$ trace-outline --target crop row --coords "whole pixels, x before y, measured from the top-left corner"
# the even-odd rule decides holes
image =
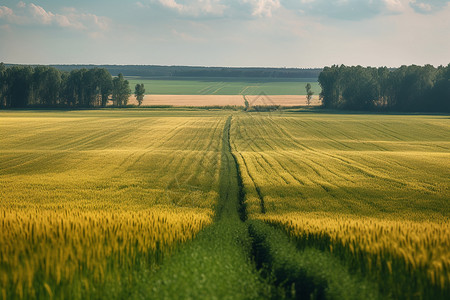
[[[111,111],[34,112],[2,112],[0,147],[0,299],[66,298],[81,299],[105,297],[127,298],[141,278],[142,273],[152,269],[179,244],[191,239],[201,230],[212,222],[213,211],[218,198],[220,147],[224,118],[206,114],[202,116],[167,112],[162,114],[154,111],[119,112]]]
[[[313,214],[291,213],[290,214],[261,216],[260,218],[268,223],[285,230],[298,244],[301,248],[310,247],[317,248],[334,254],[361,270],[367,275],[376,279],[380,284],[386,293],[392,293],[394,298],[405,297],[412,297],[415,292],[427,298],[444,295],[444,291],[450,291],[450,228],[449,222],[444,223],[401,221],[386,220],[370,218],[359,218],[354,216],[342,215],[320,216]]]
[[[1,243],[0,254],[1,287],[3,298],[9,298],[12,294],[22,298],[39,298],[54,294],[58,296],[71,295],[75,298],[82,298],[92,289],[100,289],[106,284],[113,282],[122,283],[122,288],[136,281],[134,270],[141,265],[149,267],[159,262],[163,256],[171,252],[177,245],[193,238],[194,235],[211,222],[211,215],[204,211],[192,209],[178,209],[167,207],[156,207],[151,209],[133,212],[129,211],[53,210],[19,209],[3,210],[0,225],[0,239]]]
[[[233,149],[237,154],[246,193],[246,202],[250,218],[260,219],[287,232],[301,249],[316,248],[336,255],[350,266],[375,279],[384,294],[396,298],[422,296],[443,298],[450,288],[450,228],[449,224],[450,208],[448,200],[450,196],[450,124],[447,119],[437,116],[402,116],[299,114],[285,112],[257,113],[240,116],[232,129]]]

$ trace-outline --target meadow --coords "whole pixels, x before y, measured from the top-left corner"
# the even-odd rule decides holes
[[[349,114],[307,109],[289,109],[265,112],[220,109],[154,108],[63,111],[0,111],[0,286],[2,299],[85,299],[89,298],[132,299],[200,299],[223,298],[240,299],[283,298],[337,299],[446,299],[450,291],[450,119],[444,115],[413,115]]]
[[[315,93],[315,95],[319,95],[321,90],[316,78],[280,79],[282,78],[215,78],[179,78],[175,77],[170,79],[163,78],[127,77],[131,88],[134,89],[135,85],[139,83],[143,83],[146,90],[146,94],[167,95],[256,95],[263,93],[270,95],[306,95],[305,87],[307,83],[311,83],[312,89]]]

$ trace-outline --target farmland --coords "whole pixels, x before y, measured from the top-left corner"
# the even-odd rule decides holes
[[[176,77],[169,79],[162,77],[151,78],[129,76],[128,79],[132,90],[136,84],[144,83],[146,93],[142,105],[145,106],[159,106],[163,105],[178,106],[244,106],[244,95],[246,96],[249,103],[254,106],[260,105],[265,106],[271,105],[290,106],[307,106],[305,87],[307,83],[311,84],[314,95],[311,104],[316,106],[320,104],[319,97],[321,90],[316,78],[298,78],[296,79],[264,78],[190,78]],[[135,97],[131,96],[129,102],[131,104],[137,105]],[[267,94],[264,99],[257,96],[261,94]]]
[[[4,299],[29,298],[113,298],[220,298],[249,299],[297,297],[327,299],[446,298],[450,284],[450,202],[450,122],[447,115],[386,115],[329,113],[307,110],[284,110],[265,112],[171,108],[167,109],[115,109],[76,111],[0,111],[0,217],[0,290]]]
[[[244,97],[243,95],[145,95],[143,99],[142,106],[167,106],[184,107],[188,106],[201,107],[236,106],[245,107],[245,98],[248,101],[250,106],[281,106],[286,107],[307,106],[307,100],[305,95],[273,95],[269,96],[265,95],[248,95]],[[310,103],[311,106],[317,106],[321,104],[321,102],[318,95],[314,95]],[[138,104],[134,95],[129,98],[129,104],[138,105]]]
[[[0,175],[0,214],[2,220],[0,224],[0,276],[2,297],[9,299],[14,295],[19,298],[59,298],[70,295],[74,298],[85,299],[91,296],[112,294],[119,299],[130,292],[137,280],[139,269],[151,269],[179,244],[191,239],[203,228],[211,223],[218,197],[218,161],[221,157],[216,144],[220,144],[224,118],[212,114],[200,116],[196,113],[144,112],[111,111],[107,112],[37,112],[1,112]]]
[[[232,131],[234,148],[237,153],[246,192],[247,209],[251,216],[265,221],[285,230],[303,247],[317,248],[334,254],[355,265],[374,278],[395,298],[412,297],[414,293],[434,297],[433,290],[448,290],[450,283],[450,221],[450,124],[447,117],[427,116],[332,115],[322,114],[317,115],[295,114],[286,112],[282,114],[257,114],[237,118]]]
[[[275,78],[181,78],[176,78],[168,79],[163,77],[159,78],[132,77],[127,77],[132,88],[138,83],[143,83],[147,94],[166,95],[256,95],[263,93],[270,95],[306,95],[305,86],[308,82],[312,84],[312,89],[315,93],[315,95],[319,95],[321,90],[316,78],[281,79]]]

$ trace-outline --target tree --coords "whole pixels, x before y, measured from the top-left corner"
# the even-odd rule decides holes
[[[434,86],[432,92],[431,102],[433,111],[450,112],[450,63],[447,67],[440,66],[438,70],[438,75]]]
[[[141,106],[142,103],[144,98],[145,90],[144,84],[136,84],[135,88],[135,92],[136,100],[138,101],[138,105]]]
[[[113,79],[113,81],[112,98],[116,106],[126,106],[131,92],[128,81],[124,79],[123,75],[121,72],[118,76]]]
[[[307,104],[309,107],[310,103],[310,102],[314,93],[311,89],[311,84],[309,83],[308,82],[306,86],[305,86],[307,94]]]
[[[32,81],[33,69],[28,66],[14,66],[6,69],[7,86],[8,86],[6,94],[7,100],[7,106],[14,108],[22,108],[26,107],[29,103],[32,92]]]
[[[398,69],[392,72],[393,97],[391,106],[393,110],[400,111],[429,111],[431,108],[429,101],[433,89],[434,83],[438,74],[437,70],[432,65],[420,66],[412,65],[410,66],[402,66]]]
[[[380,94],[379,90],[379,86],[373,75],[377,74],[376,69],[364,68],[360,66],[354,67],[347,67],[344,74],[345,82],[343,86],[342,99],[341,107],[345,109],[360,110],[369,110],[373,108],[375,103],[378,99]]]
[[[330,67],[325,67],[319,75],[318,81],[322,89],[320,96],[322,100],[322,106],[325,108],[335,108],[339,107],[339,103],[341,99],[341,83],[343,80],[341,79],[343,71],[346,67],[342,65],[340,66],[334,65]]]
[[[61,83],[61,73],[56,68],[43,66],[39,66],[34,68],[33,79],[32,78],[33,96],[34,104],[50,106],[55,106],[59,104]]]
[[[101,106],[104,107],[107,105],[108,99],[112,92],[113,85],[112,81],[112,77],[110,73],[104,68],[100,68],[102,69],[96,69],[96,75],[98,88],[101,96]]]
[[[65,100],[68,106],[84,106],[85,102],[85,98],[84,94],[85,90],[83,87],[83,79],[84,75],[87,71],[87,69],[78,69],[76,70],[72,70],[68,76],[64,83],[64,90],[63,92]]]
[[[82,81],[82,85],[81,87],[83,91],[83,97],[82,106],[85,107],[92,107],[96,105],[98,101],[98,97],[99,93],[97,86],[97,82],[96,69],[89,69],[83,74]]]
[[[6,96],[7,80],[6,76],[7,74],[5,65],[2,63],[0,63],[0,108],[6,107]]]
[[[0,63],[0,108],[19,108],[37,105],[44,105],[50,107],[59,107],[63,106],[76,107],[90,107],[102,105],[106,105],[108,98],[112,91],[112,78],[109,72],[105,69],[96,68],[92,69],[84,69],[73,70],[69,73],[60,71],[56,68],[47,66],[17,66],[7,67],[2,63]],[[128,82],[124,81],[122,76],[122,83],[128,86]]]

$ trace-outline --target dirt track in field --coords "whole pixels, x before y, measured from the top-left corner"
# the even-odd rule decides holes
[[[244,99],[242,95],[145,95],[142,105],[145,106],[161,105],[182,106],[225,106],[229,105],[244,106]],[[302,95],[273,95],[265,96],[247,95],[246,97],[251,107],[259,105],[266,106],[270,105],[291,106],[302,106],[307,105],[306,96]],[[314,96],[311,102],[311,106],[317,106],[321,104],[318,96]],[[135,97],[131,96],[129,100],[129,104],[137,104]]]

